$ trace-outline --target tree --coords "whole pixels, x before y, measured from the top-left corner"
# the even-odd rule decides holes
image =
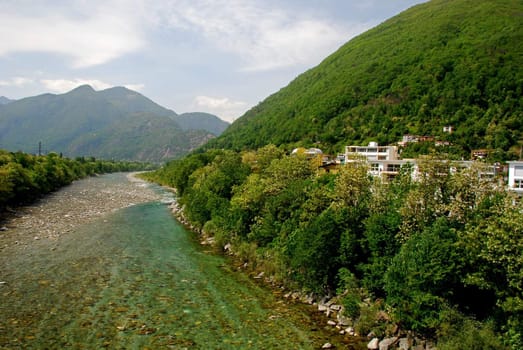
[[[433,223],[436,218],[445,213],[446,204],[448,203],[450,198],[449,183],[451,178],[450,174],[452,166],[451,162],[444,160],[435,159],[434,157],[427,157],[418,161],[418,167],[417,178],[404,198],[404,202],[399,211],[402,217],[402,223],[397,237],[403,242],[407,241],[411,235],[422,231]]]
[[[368,203],[370,192],[370,179],[368,173],[368,163],[363,160],[354,160],[356,161],[350,162],[340,169],[340,171],[335,181],[335,198],[334,205],[338,206],[353,207],[363,209]]]
[[[294,278],[307,288],[316,292],[326,292],[336,284],[335,279],[340,267],[339,257],[340,238],[345,226],[343,223],[344,218],[339,216],[334,209],[330,208],[322,213],[314,220],[303,227],[294,230],[288,239],[287,250],[291,270]]]
[[[384,278],[386,272],[400,248],[401,244],[397,237],[401,223],[401,217],[392,204],[391,206],[385,207],[383,212],[376,212],[370,215],[365,221],[365,246],[368,261],[359,266],[363,273],[363,277],[362,281],[367,289],[372,292],[378,297],[385,297],[384,286]]]
[[[512,197],[507,197],[504,202],[496,207],[492,215],[480,221],[468,226],[465,234],[462,238],[463,244],[467,249],[469,260],[476,269],[468,274],[466,282],[485,290],[492,290],[497,298],[497,305],[503,313],[503,319],[500,323],[505,325],[504,329],[513,349],[520,348],[523,344],[523,219],[522,215],[523,205]]]
[[[445,308],[453,292],[461,283],[460,278],[462,267],[461,253],[456,244],[457,238],[455,230],[451,228],[445,218],[439,218],[431,226],[426,228],[423,232],[412,235],[409,239],[401,248],[398,254],[392,259],[392,263],[385,276],[385,290],[387,294],[387,302],[394,307],[397,317],[405,328],[433,335],[439,325],[440,314]]]
[[[14,184],[11,177],[11,168],[9,164],[5,164],[0,167],[0,205],[2,206],[6,204],[13,196],[13,192]]]
[[[200,227],[204,226],[206,222],[217,216],[223,217],[227,213],[229,206],[229,202],[233,194],[233,188],[241,184],[247,177],[250,171],[249,167],[241,161],[240,155],[234,152],[226,151],[215,156],[214,160],[210,163],[202,167],[198,168],[190,175],[188,180],[179,180],[187,183],[188,188],[185,190],[181,200],[186,206],[187,215],[192,220]]]
[[[263,173],[263,177],[271,180],[266,182],[265,193],[269,195],[273,195],[277,194],[294,181],[310,178],[314,173],[314,169],[308,160],[303,156],[295,155],[290,156],[285,156],[280,159],[273,159],[270,164]]]

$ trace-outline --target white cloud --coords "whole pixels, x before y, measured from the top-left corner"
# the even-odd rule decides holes
[[[156,28],[179,31],[181,40],[202,39],[197,45],[208,45],[240,58],[241,66],[237,69],[257,71],[300,65],[311,66],[332,52],[354,35],[370,27],[369,23],[336,23],[332,19],[322,18],[316,14],[306,14],[302,11],[279,8],[272,2],[253,0],[83,0],[58,1],[34,0],[2,0],[0,6],[0,56],[21,52],[44,52],[68,56],[73,68],[83,68],[103,64],[127,54],[143,49],[147,44],[149,29]],[[184,39],[184,34],[191,34],[189,39]],[[193,40],[190,47],[196,44]]]
[[[43,52],[54,53],[70,57],[72,66],[78,68],[102,64],[143,47],[144,43],[143,34],[140,30],[139,24],[139,16],[135,15],[119,1],[110,2],[105,5],[97,2],[72,1],[68,7],[62,7],[58,4],[46,3],[36,5],[37,9],[31,12],[21,10],[27,7],[22,5],[18,6],[12,6],[4,5],[0,12],[0,56],[21,52]]]
[[[145,87],[145,85],[143,84],[124,84],[123,86],[131,90],[138,91],[142,91]]]
[[[246,103],[238,101],[232,101],[227,98],[217,98],[206,96],[197,96],[195,99],[196,104],[200,106],[212,108],[233,108],[242,107],[246,105]]]
[[[182,30],[199,34],[221,50],[238,55],[242,61],[242,70],[267,70],[300,64],[305,65],[317,64],[319,60],[332,52],[353,36],[371,26],[367,23],[337,24],[329,20],[296,13],[290,13],[283,10],[271,7],[267,4],[260,1],[246,0],[216,0],[212,1],[194,0],[179,0],[169,5],[162,3],[157,9],[158,23]]]
[[[57,93],[64,93],[69,91],[79,86],[84,85],[90,85],[93,89],[98,90],[102,90],[110,88],[116,85],[99,80],[95,79],[41,79],[40,82],[47,90]],[[139,91],[144,88],[144,84],[123,84],[122,86],[132,90]]]
[[[194,98],[193,107],[198,111],[211,113],[216,115],[223,119],[231,122],[243,114],[246,110],[248,106],[247,103],[240,101],[235,101],[225,97],[221,98],[221,97],[198,96]]]
[[[96,90],[101,90],[106,89],[112,87],[112,85],[99,80],[81,79],[68,80],[66,79],[42,79],[40,81],[47,90],[58,93],[64,93],[69,91],[81,85],[88,85],[92,86]]]
[[[21,87],[34,83],[34,80],[29,78],[23,77],[13,77],[13,78],[6,80],[0,80],[0,86],[11,87]]]

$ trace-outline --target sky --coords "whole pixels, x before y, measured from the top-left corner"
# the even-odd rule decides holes
[[[90,84],[96,91],[116,86],[123,86],[141,93],[155,102],[180,114],[187,112],[209,112],[231,122],[275,92],[289,84],[295,77],[318,64],[350,39],[423,0],[0,0],[0,96],[16,99],[47,93],[64,93],[84,84]]]

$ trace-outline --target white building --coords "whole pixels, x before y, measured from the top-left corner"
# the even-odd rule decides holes
[[[384,181],[389,181],[398,175],[403,167],[410,166],[411,175],[414,180],[418,179],[423,171],[419,168],[424,166],[422,159],[401,159],[398,154],[396,146],[378,146],[376,142],[372,142],[367,146],[346,146],[344,157],[346,163],[359,159],[363,159],[367,161],[369,165],[369,174],[376,177],[381,177]],[[440,160],[441,174],[452,173],[474,166],[475,161],[448,161]],[[509,167],[509,185],[512,189],[517,188],[523,195],[523,161],[519,162],[508,162],[511,163],[517,163],[519,172],[514,172],[519,175],[511,182]],[[482,178],[494,179],[501,171],[498,167],[491,165],[485,165],[477,168],[478,174]]]
[[[368,146],[345,146],[345,159],[347,160],[362,157],[366,158],[369,162],[377,160],[395,160],[399,159],[398,154],[398,150],[396,146],[380,146],[375,142],[370,142]]]
[[[523,161],[508,161],[508,188],[520,194],[523,194]]]
[[[401,168],[409,163],[413,169],[413,177],[416,177],[417,167],[415,160],[409,159],[401,160],[398,154],[398,148],[395,146],[379,146],[376,142],[372,142],[367,146],[345,146],[345,157],[346,162],[350,162],[353,159],[363,158],[368,162],[370,167],[369,174],[376,177],[380,177],[386,180],[390,180],[399,174]]]
[[[401,168],[406,166],[410,166],[412,171],[411,176],[416,179],[418,172],[418,170],[416,161],[412,159],[407,159],[403,160],[397,159],[395,160],[383,160],[369,161],[370,171],[369,169],[369,174],[376,177],[381,177],[384,181],[390,180],[399,175]]]

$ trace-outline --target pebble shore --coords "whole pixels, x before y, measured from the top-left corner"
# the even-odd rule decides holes
[[[136,177],[134,173],[127,174],[114,174],[102,176],[119,176],[126,177],[128,181],[119,181],[109,186],[101,177],[91,177],[77,181],[39,200],[31,205],[17,208],[10,213],[0,225],[0,253],[13,246],[21,247],[30,245],[33,240],[56,240],[81,225],[85,224],[117,210],[137,204],[159,200],[161,196],[152,190],[146,182]]]

